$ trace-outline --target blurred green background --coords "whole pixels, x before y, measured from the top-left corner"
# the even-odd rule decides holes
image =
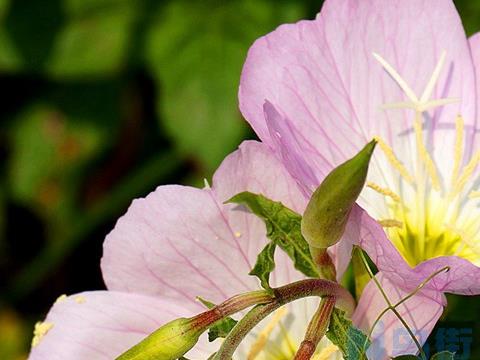
[[[171,1],[124,0],[0,0],[0,85],[4,92],[0,104],[0,359],[26,359],[34,322],[42,319],[59,294],[104,288],[99,267],[103,239],[134,198],[146,195],[158,185],[167,183],[200,184],[203,178],[209,178],[222,159],[244,139],[255,138],[239,114],[236,97],[241,67],[250,44],[258,37],[272,30],[280,24],[314,16],[321,6],[321,1],[303,0]],[[480,333],[480,303],[477,298],[452,298],[443,324],[469,321],[477,337]],[[469,35],[480,29],[480,1],[456,1]],[[471,359],[480,359],[478,345]]]

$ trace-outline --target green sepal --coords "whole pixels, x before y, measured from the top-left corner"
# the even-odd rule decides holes
[[[270,273],[274,270],[275,266],[274,254],[275,252],[276,246],[274,242],[269,242],[259,254],[255,265],[249,274],[260,278],[261,286],[271,294],[273,293],[272,289],[269,282]]]
[[[369,143],[354,157],[340,165],[330,172],[313,194],[305,210],[301,223],[301,231],[306,240],[311,246],[319,248],[327,248],[337,243],[340,239],[344,232],[349,215],[365,183],[369,164],[376,142],[374,139]]]
[[[308,244],[303,237],[301,233],[301,216],[281,203],[268,199],[262,195],[249,192],[241,192],[226,202],[246,205],[253,213],[262,219],[266,223],[267,237],[277,246],[287,253],[294,263],[295,268],[307,276],[312,277],[319,277],[319,273],[311,256]]]
[[[162,326],[139,343],[128,350],[118,357],[117,360],[154,360],[158,359],[167,360],[175,360],[180,358],[192,348],[194,347],[198,340],[199,336],[203,333],[204,329],[197,327],[192,319],[184,318],[178,318]]]
[[[370,342],[364,333],[353,325],[351,320],[347,319],[344,311],[334,308],[330,321],[329,329],[326,335],[329,340],[340,349],[345,360],[366,360],[367,358],[365,353],[370,345]]]
[[[208,334],[208,338],[209,342],[212,342],[218,338],[225,338],[229,334],[232,329],[237,323],[237,321],[230,317],[227,317],[213,324],[209,329]],[[200,297],[196,297],[206,308],[211,309],[217,305],[211,302]]]

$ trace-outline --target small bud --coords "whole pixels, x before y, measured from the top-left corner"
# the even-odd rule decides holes
[[[117,360],[152,360],[156,359],[169,360],[175,360],[182,357],[186,353],[197,343],[199,337],[205,329],[204,327],[199,325],[195,318],[179,318],[164,325],[150,335],[142,341],[118,357]]]
[[[345,227],[351,210],[363,187],[365,182],[371,157],[376,144],[376,140],[372,140],[354,157],[335,168],[324,180],[316,190],[312,196],[303,215],[301,223],[301,232],[310,246],[318,248],[327,248],[337,243],[345,231]]]

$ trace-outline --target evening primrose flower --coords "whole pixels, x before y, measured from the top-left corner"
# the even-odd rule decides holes
[[[60,296],[43,322],[37,324],[29,360],[79,360],[114,359],[139,342],[161,326],[173,319],[190,317],[206,310],[197,296],[218,304],[233,295],[259,289],[259,281],[248,274],[254,265],[258,254],[267,242],[265,225],[262,220],[235,204],[223,204],[231,197],[245,190],[263,194],[271,199],[278,200],[299,213],[304,212],[308,199],[282,164],[268,148],[259,142],[249,141],[242,144],[239,150],[227,157],[214,175],[211,188],[207,183],[204,189],[173,185],[159,187],[145,198],[134,201],[125,215],[119,219],[114,229],[106,238],[101,266],[108,291],[93,291],[70,296]],[[302,340],[306,328],[318,305],[319,299],[309,298],[292,302],[260,323],[246,338],[236,352],[234,359],[242,360],[249,359],[263,360],[292,359]],[[276,251],[276,268],[270,279],[271,286],[284,285],[303,278],[294,268],[292,262],[284,253]],[[193,360],[205,360],[220,347],[220,340],[209,344],[204,333],[196,346],[184,356]],[[341,360],[341,353],[326,339],[322,339],[314,359]],[[162,331],[155,337],[166,338]],[[181,344],[187,348],[193,344]]]
[[[257,41],[250,50],[243,70],[239,97],[242,112],[262,140],[272,148],[308,195],[333,166],[353,155],[373,136],[379,143],[371,164],[367,187],[358,202],[385,228],[389,241],[379,231],[366,233],[365,227],[350,224],[346,236],[363,233],[361,244],[379,268],[378,278],[393,301],[398,300],[431,274],[448,266],[450,271],[439,275],[425,287],[425,291],[404,304],[408,322],[416,331],[420,341],[424,341],[441,314],[445,303],[444,292],[471,295],[480,293],[480,251],[479,168],[480,158],[477,122],[480,51],[480,35],[467,40],[453,2],[449,0],[327,0],[316,19],[283,26]],[[372,352],[394,355],[417,350],[407,336],[398,336],[401,327],[393,314],[387,314],[377,332]],[[386,305],[372,281],[367,287],[354,317],[366,331]],[[418,318],[418,308],[428,309],[428,317]]]

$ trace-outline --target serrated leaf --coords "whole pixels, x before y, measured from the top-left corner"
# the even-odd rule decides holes
[[[258,255],[256,263],[254,267],[249,274],[256,276],[260,279],[262,287],[266,290],[270,292],[272,291],[269,282],[270,273],[274,270],[275,266],[274,255],[276,246],[274,242],[269,242],[264,248]]]
[[[351,320],[347,319],[344,311],[335,308],[332,314],[328,332],[326,334],[329,340],[338,347],[341,351],[345,360],[367,360],[365,353],[370,345],[370,342],[364,333],[353,325]]]
[[[451,352],[447,351],[443,351],[435,354],[431,357],[431,360],[454,360],[455,358],[455,354]]]
[[[253,213],[263,219],[266,225],[267,232],[267,236],[291,258],[294,263],[295,268],[307,276],[312,277],[319,277],[319,273],[310,253],[309,247],[302,235],[300,227],[301,219],[300,215],[285,206],[280,202],[276,202],[267,198],[262,195],[248,192],[243,192],[231,198],[228,202],[246,205]]]
[[[209,328],[208,337],[208,341],[212,342],[218,338],[225,338],[229,334],[232,329],[237,323],[237,321],[230,317],[227,317],[219,321]],[[206,308],[210,309],[216,306],[215,304],[207,300],[200,297],[196,297]]]

